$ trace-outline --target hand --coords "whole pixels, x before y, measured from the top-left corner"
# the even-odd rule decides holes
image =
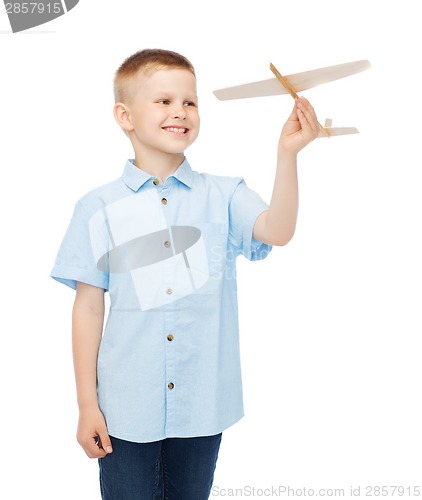
[[[296,154],[319,135],[319,126],[315,112],[313,108],[307,99],[303,97],[300,97],[295,100],[295,104],[290,116],[283,127],[279,143],[279,150]]]
[[[103,415],[98,407],[97,407],[80,410],[79,420],[77,434],[77,438],[78,442],[82,447],[89,458],[102,458],[112,451],[111,442]]]

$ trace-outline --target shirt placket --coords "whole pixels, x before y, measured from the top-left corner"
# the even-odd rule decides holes
[[[176,365],[176,354],[177,336],[175,330],[175,308],[172,301],[168,307],[164,307],[164,313],[163,330],[160,334],[164,342],[165,358],[165,365],[164,369],[165,377],[165,415],[166,435],[171,434],[176,417],[177,382]],[[171,224],[174,207],[174,186],[168,181],[163,185],[159,179],[154,179],[153,182],[164,213],[169,231],[169,238],[164,240],[162,243],[166,248],[171,248],[173,244],[171,232]],[[170,258],[163,262],[163,279],[162,284],[164,293],[170,298],[176,290],[174,290],[174,277],[171,272]]]

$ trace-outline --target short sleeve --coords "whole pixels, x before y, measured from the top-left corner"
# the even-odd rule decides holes
[[[75,206],[74,212],[58,252],[54,266],[50,276],[60,282],[74,289],[78,281],[108,290],[109,284],[109,276],[107,272],[102,271],[97,267],[91,242],[90,229],[90,216],[80,201]]]
[[[256,220],[261,213],[268,209],[268,206],[257,193],[249,188],[241,178],[234,192],[229,207],[229,218],[230,222],[229,235],[229,240],[234,247],[236,254],[243,254],[247,259],[252,261],[264,259],[272,249],[272,246],[261,242],[253,238],[253,230]]]

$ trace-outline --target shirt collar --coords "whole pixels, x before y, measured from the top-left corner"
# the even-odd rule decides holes
[[[123,170],[122,178],[125,184],[134,191],[138,191],[152,176],[134,165],[134,159],[128,159]],[[173,174],[168,177],[167,182],[172,178],[174,178],[181,182],[191,189],[192,183],[193,172],[186,158],[185,157],[183,162]]]

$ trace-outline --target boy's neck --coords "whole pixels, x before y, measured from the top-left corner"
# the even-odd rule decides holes
[[[149,174],[160,179],[164,185],[167,178],[175,172],[183,162],[185,157],[183,153],[177,154],[160,155],[154,156],[156,155],[146,157],[135,153],[135,160],[134,165]]]

